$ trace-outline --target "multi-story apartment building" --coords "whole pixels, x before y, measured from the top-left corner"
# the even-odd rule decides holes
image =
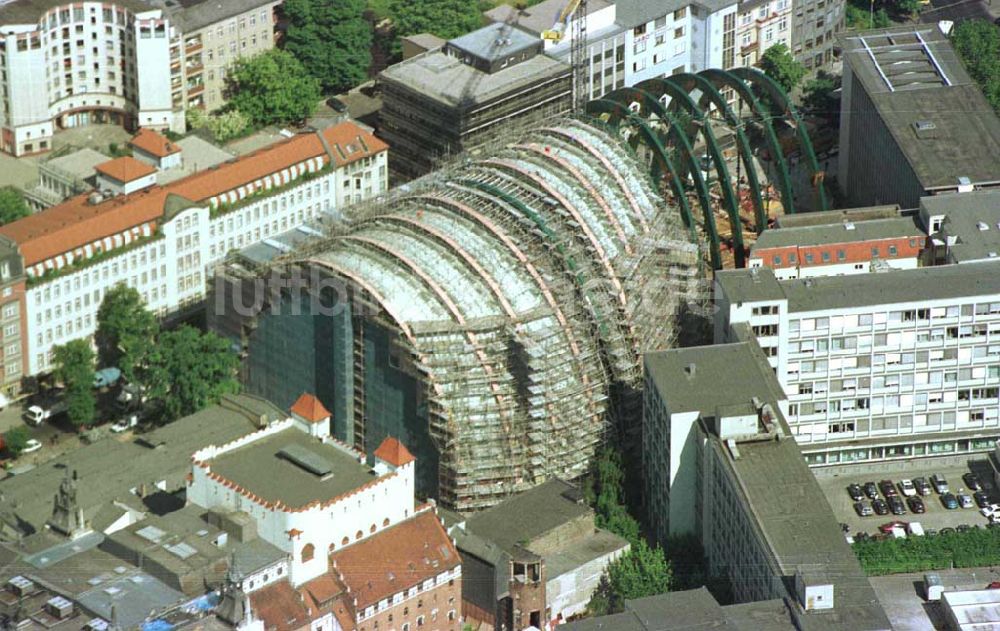
[[[788,397],[787,423],[811,465],[988,451],[1000,436],[1000,286],[995,282],[1000,266],[994,261],[863,274],[778,281],[772,269],[760,268],[719,272],[715,281],[716,318],[715,340],[721,342],[752,336],[757,339]]]
[[[378,195],[387,189],[387,145],[353,123],[343,123],[322,131],[304,133],[240,158],[162,186],[153,184],[130,194],[105,196],[99,192],[80,196],[0,228],[0,237],[16,255],[8,266],[11,308],[21,315],[20,373],[8,366],[3,387],[16,390],[21,377],[49,371],[53,346],[94,333],[96,313],[105,291],[121,282],[139,290],[151,310],[162,316],[203,300],[210,271],[228,252],[300,226],[308,221],[336,212],[342,206]]]
[[[49,151],[56,130],[98,123],[120,124],[129,129],[140,127],[184,131],[184,109],[191,107],[217,107],[223,104],[221,92],[226,64],[234,59],[273,47],[276,2],[222,3],[205,0],[195,3],[162,2],[161,6],[139,0],[123,0],[110,3],[15,0],[0,6],[0,30],[3,47],[0,51],[0,99],[0,150],[19,156]]]
[[[890,629],[890,624],[858,561],[845,540],[830,507],[790,434],[783,412],[787,405],[782,389],[758,345],[753,341],[673,350],[646,354],[643,420],[643,474],[647,513],[654,536],[664,546],[674,534],[694,534],[702,541],[711,575],[728,577],[736,603],[784,599],[796,627],[850,631]]]
[[[792,44],[791,49],[795,57],[808,69],[818,68],[832,61],[836,42],[836,35],[843,30],[845,15],[845,3],[841,0],[793,0],[792,29]]]
[[[753,0],[741,3],[737,7],[735,42],[739,54],[735,56],[733,65],[743,67],[756,65],[763,53],[770,47],[780,43],[792,50],[792,0]]]

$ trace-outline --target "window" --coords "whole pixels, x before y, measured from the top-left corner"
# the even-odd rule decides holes
[[[897,254],[897,249],[895,245],[890,245],[888,249],[889,255],[890,256],[896,256]]]
[[[674,39],[679,39],[684,37],[685,30],[683,26],[674,29]]]

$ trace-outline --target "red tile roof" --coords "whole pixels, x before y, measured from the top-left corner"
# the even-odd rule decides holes
[[[320,422],[329,418],[331,414],[315,396],[309,393],[303,393],[293,405],[290,411],[295,414],[312,423]]]
[[[398,439],[390,436],[386,438],[374,452],[374,456],[394,466],[398,467],[415,461],[415,457],[408,450]]]
[[[143,128],[129,141],[132,146],[152,155],[162,158],[180,152],[180,148],[165,137],[152,129]]]
[[[357,600],[358,611],[455,567],[461,563],[458,553],[434,511],[424,511],[407,520],[332,554],[330,558],[343,579],[350,592]]]
[[[120,196],[96,205],[89,204],[85,195],[69,199],[61,204],[0,227],[0,233],[18,244],[26,266],[31,266],[98,240],[157,219],[162,216],[167,193],[174,193],[194,202],[202,202],[308,159],[326,154],[318,133],[304,133],[205,171],[194,174],[163,187],[155,186],[127,196]],[[388,149],[385,143],[353,123],[345,122],[322,131],[337,166],[343,165]],[[153,168],[140,162],[144,168]]]
[[[98,165],[94,168],[100,173],[121,182],[126,183],[142,178],[156,172],[156,168],[146,163],[140,161],[130,156],[123,156]]]
[[[290,631],[308,626],[312,619],[309,611],[299,594],[288,581],[282,580],[262,588],[249,594],[252,610],[255,616],[263,621],[266,629],[278,631]]]

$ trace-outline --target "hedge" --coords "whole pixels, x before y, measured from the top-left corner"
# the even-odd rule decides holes
[[[930,536],[908,537],[904,539],[874,539],[855,541],[853,548],[866,574],[873,576],[901,573],[911,573],[941,569],[989,566],[1000,563],[1000,528],[974,528],[964,532],[957,531]]]

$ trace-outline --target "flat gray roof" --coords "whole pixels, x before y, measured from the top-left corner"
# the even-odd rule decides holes
[[[290,427],[275,434],[218,456],[210,460],[211,471],[240,485],[266,501],[280,502],[291,508],[303,507],[315,501],[327,501],[353,490],[376,478],[374,471],[339,447],[324,443],[295,427]],[[309,451],[328,465],[333,475],[319,477],[278,453],[291,446]]]
[[[551,479],[536,487],[518,494],[486,510],[470,516],[466,525],[468,532],[496,544],[506,551],[510,551],[516,546],[523,546],[529,541],[563,524],[593,512],[584,502],[578,503],[566,496],[581,493],[577,487],[559,479]]]
[[[800,617],[809,623],[807,629],[855,631],[891,629],[890,623],[856,557],[846,540],[836,517],[791,435],[781,414],[777,412],[786,440],[741,441],[737,447],[738,457],[734,457],[727,446],[716,436],[710,435],[709,440],[720,457],[734,473],[745,496],[745,504],[755,519],[783,575],[790,577],[799,572],[819,576],[834,587],[834,608],[827,612],[813,612]],[[722,382],[733,372],[716,374]]]
[[[758,236],[752,250],[782,247],[828,245],[886,239],[912,237],[925,237],[916,215],[886,219],[877,219],[798,227],[787,227],[766,230]]]
[[[989,295],[1000,293],[1000,259],[993,261],[979,262],[960,265],[946,265],[851,275],[818,277],[778,281],[770,268],[759,268],[721,271],[716,274],[716,280],[732,303],[765,301],[787,299],[790,312],[826,311],[841,308],[898,304]]]
[[[43,15],[52,8],[70,6],[66,0],[15,0],[6,4],[0,5],[0,25],[36,24]],[[115,0],[115,5],[134,12],[139,12],[153,10],[152,6],[145,4],[139,0]]]
[[[42,162],[42,167],[50,167],[80,179],[86,179],[95,175],[95,166],[111,160],[108,156],[89,148],[84,148],[71,153]]]
[[[545,558],[547,580],[551,580],[564,574],[575,571],[593,560],[604,557],[629,545],[627,541],[617,535],[605,530],[595,529],[586,536],[580,539],[575,539],[570,545],[564,546],[554,552],[546,553]]]
[[[776,228],[794,228],[832,224],[841,224],[847,221],[857,221],[877,219],[888,219],[900,217],[900,208],[898,204],[820,211],[815,211],[782,215],[776,218]]]
[[[748,404],[754,396],[766,402],[785,398],[781,387],[761,352],[755,349],[753,341],[684,348],[648,353],[644,357],[645,370],[672,413],[700,411],[704,416],[714,416],[717,407]],[[689,371],[690,366],[695,367],[693,376]],[[720,375],[725,375],[723,388]]]
[[[161,0],[155,2],[156,6],[164,8],[174,25],[179,27],[182,33],[188,34],[218,22],[270,4],[274,0],[240,0],[239,2],[212,0],[175,0],[170,4]]]
[[[516,92],[539,81],[570,74],[570,67],[565,63],[541,54],[491,74],[483,72],[440,50],[432,50],[391,66],[382,72],[381,79],[402,85],[419,94],[453,107],[466,100],[471,103],[485,103],[506,94]]]
[[[487,17],[495,22],[502,23],[512,22],[519,28],[536,36],[553,27],[560,13],[566,4],[565,0],[544,0],[544,1],[519,11],[509,4],[501,4],[484,13]],[[588,15],[606,8],[612,4],[606,0],[589,0],[588,5]]]
[[[525,32],[503,23],[494,23],[448,41],[448,45],[475,56],[492,62],[538,46],[539,40]]]
[[[949,249],[949,253],[958,262],[980,260],[1000,256],[1000,190],[984,190],[978,191],[926,197],[921,199],[923,210],[928,216],[941,215],[946,216],[937,236],[942,239],[952,237],[957,240]]]
[[[120,498],[128,503],[135,502],[129,490],[145,485],[147,492],[155,492],[155,483],[166,480],[168,490],[184,487],[184,478],[190,470],[190,457],[197,450],[211,444],[223,444],[251,432],[256,428],[253,420],[264,414],[284,417],[280,410],[259,398],[243,395],[224,398],[223,402],[128,441],[121,441],[113,437],[70,451],[27,472],[0,480],[0,492],[4,497],[4,506],[39,531],[51,515],[53,498],[67,472],[77,471],[80,479],[77,485],[78,501],[87,520],[92,520],[113,501]]]
[[[959,177],[966,176],[974,183],[1000,182],[1000,120],[964,68],[960,59],[945,36],[936,25],[909,25],[862,32],[849,32],[840,36],[844,59],[866,91],[923,187],[927,190],[957,186]],[[934,126],[921,131],[914,126],[919,122]]]

